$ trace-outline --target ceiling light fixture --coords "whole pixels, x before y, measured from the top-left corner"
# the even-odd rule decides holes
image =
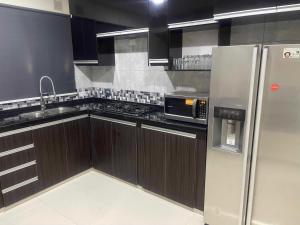
[[[149,0],[151,1],[155,4],[158,5],[162,4],[165,0]]]

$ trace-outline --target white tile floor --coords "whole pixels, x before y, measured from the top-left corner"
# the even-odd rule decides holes
[[[202,216],[177,205],[171,203],[153,195],[107,176],[101,174],[94,171],[91,171],[35,198],[4,212],[0,213],[0,225],[203,225]]]

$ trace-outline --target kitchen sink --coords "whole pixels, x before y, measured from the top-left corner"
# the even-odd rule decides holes
[[[44,111],[37,111],[26,113],[21,114],[20,117],[27,118],[39,118],[51,115],[61,114],[71,112],[77,111],[79,109],[72,107],[59,107],[57,108],[47,109]]]

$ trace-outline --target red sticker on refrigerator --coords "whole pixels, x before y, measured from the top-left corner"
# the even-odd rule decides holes
[[[279,89],[279,84],[275,83],[274,82],[271,86],[271,90],[274,92],[278,91]]]

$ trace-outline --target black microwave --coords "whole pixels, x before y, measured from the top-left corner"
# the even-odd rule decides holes
[[[187,122],[202,124],[207,124],[208,118],[208,93],[202,93],[180,92],[173,92],[175,93],[165,94],[164,107],[164,112],[167,119],[177,120]]]

